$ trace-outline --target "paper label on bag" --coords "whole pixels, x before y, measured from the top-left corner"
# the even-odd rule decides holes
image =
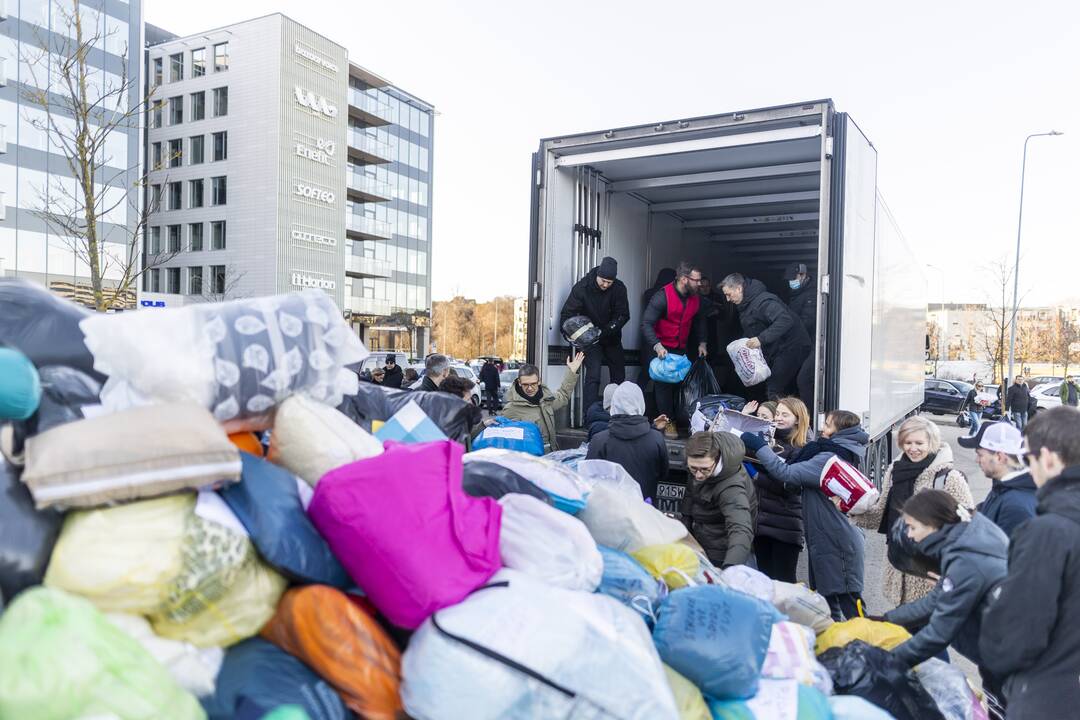
[[[494,426],[486,429],[483,434],[486,439],[493,439],[497,438],[504,439],[523,441],[525,432],[524,428],[518,427],[502,427]]]
[[[796,680],[779,680],[762,678],[759,682],[759,691],[753,698],[745,701],[747,707],[756,719],[780,720],[798,717],[798,684]]]

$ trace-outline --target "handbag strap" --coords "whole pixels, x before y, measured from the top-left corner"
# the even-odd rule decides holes
[[[932,485],[932,488],[936,490],[944,490],[948,474],[952,471],[952,468],[947,467],[941,469],[935,474]]]

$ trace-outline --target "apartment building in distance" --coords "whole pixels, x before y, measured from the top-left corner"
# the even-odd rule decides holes
[[[432,106],[349,60],[347,48],[280,14],[274,14],[184,37],[147,25],[145,78],[155,100],[148,117],[145,152],[151,169],[147,198],[151,211],[144,251],[151,269],[144,275],[140,295],[141,305],[168,307],[212,299],[251,297],[316,287],[330,294],[370,349],[395,349],[422,357],[430,341],[430,286]]]

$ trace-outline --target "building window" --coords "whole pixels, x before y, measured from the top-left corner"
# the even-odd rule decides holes
[[[227,132],[225,131],[213,133],[213,161],[222,161],[227,159]]]
[[[183,69],[184,71],[183,53],[179,53],[170,56],[170,82],[177,82],[183,80],[184,76]]]
[[[168,252],[174,254],[182,251],[182,225],[170,225],[167,227],[168,239]]]
[[[228,86],[213,89],[213,109],[215,117],[227,116],[228,112]]]
[[[192,68],[192,78],[203,77],[206,73],[206,52],[205,48],[199,48],[201,49],[192,50],[191,54]]]
[[[167,268],[167,292],[170,294],[179,294],[181,285],[181,268]]]
[[[223,176],[212,178],[212,205],[218,206],[226,204],[227,198],[227,178]]]
[[[191,116],[192,121],[197,121],[205,119],[205,91],[201,91],[191,94]]]
[[[150,255],[157,255],[161,253],[161,226],[155,226],[150,228]]]
[[[203,235],[204,231],[204,227],[203,223],[191,223],[189,226],[190,252],[201,252],[204,248]]]
[[[204,161],[204,136],[201,135],[197,136],[192,136],[190,139],[190,165],[202,164]]]
[[[162,145],[159,141],[152,144],[152,169],[154,170],[161,169],[162,165]]]
[[[178,125],[183,123],[183,96],[177,96],[169,98],[170,125]]]
[[[222,250],[226,248],[226,221],[217,221],[212,223],[212,250]]]
[[[203,291],[203,269],[200,265],[193,267],[189,267],[189,295],[202,295]]]
[[[182,167],[182,139],[173,139],[168,142],[169,162],[169,168]]]
[[[151,186],[149,202],[149,208],[150,212],[157,212],[161,210],[162,190],[162,186],[159,184],[155,184]]]
[[[152,85],[157,86],[161,85],[163,81],[163,59],[159,57],[152,60]]]
[[[164,107],[164,101],[157,101],[153,106],[151,113],[151,124],[153,128],[158,129],[163,127]]]
[[[189,181],[189,208],[199,208],[204,206],[204,179],[196,179]]]
[[[182,183],[178,181],[168,183],[168,210],[178,210],[182,208]]]
[[[228,70],[229,64],[229,47],[227,42],[214,45],[214,72],[222,72]]]
[[[215,294],[225,294],[225,288],[226,269],[224,265],[216,265],[210,267],[211,275],[211,292]]]
[[[158,269],[153,269],[149,271],[150,277],[150,291],[156,293],[160,293],[160,273]]]

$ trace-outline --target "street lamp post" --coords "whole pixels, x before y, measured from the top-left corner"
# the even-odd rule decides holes
[[[1015,380],[1014,367],[1016,332],[1016,324],[1018,309],[1018,288],[1020,255],[1025,177],[1026,171],[1026,158],[1028,143],[1034,137],[1062,135],[1064,133],[1054,130],[1044,133],[1037,133],[1026,136],[1023,153],[1019,210],[1015,263],[1014,266],[1014,285],[1013,304],[1010,325],[1010,338],[1008,372],[1009,381]]]

